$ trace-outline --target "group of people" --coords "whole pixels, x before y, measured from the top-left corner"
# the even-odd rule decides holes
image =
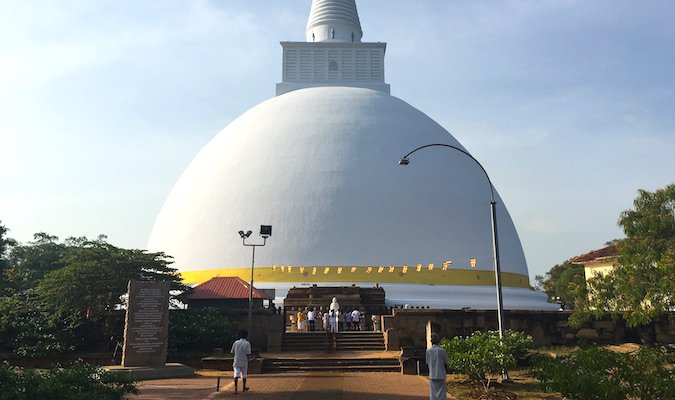
[[[365,312],[358,307],[354,307],[351,311],[348,310],[342,313],[337,309],[324,310],[323,306],[317,310],[314,306],[289,313],[289,319],[291,326],[291,331],[302,332],[308,332],[323,331],[327,332],[348,331],[362,331],[366,330]]]

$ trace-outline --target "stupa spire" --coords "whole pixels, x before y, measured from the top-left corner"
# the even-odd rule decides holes
[[[313,0],[312,3],[306,30],[306,38],[307,42],[360,42],[363,35],[357,10],[355,0]]]
[[[380,42],[375,43],[361,42],[362,32],[355,0],[313,0],[307,24],[305,42],[281,42],[283,53],[282,82],[277,84],[276,93],[281,95],[298,89],[333,86],[343,86],[365,88],[390,93],[389,84],[384,83],[384,60],[386,43]]]

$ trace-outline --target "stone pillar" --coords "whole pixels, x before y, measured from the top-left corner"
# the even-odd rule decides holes
[[[165,366],[166,362],[168,341],[169,295],[170,282],[149,282],[129,281],[128,288],[128,305],[126,311],[122,363],[122,367],[150,367]]]

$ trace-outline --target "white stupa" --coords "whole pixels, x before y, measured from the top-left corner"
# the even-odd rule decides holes
[[[273,236],[255,253],[255,287],[276,289],[277,300],[283,300],[289,287],[316,284],[323,286],[337,285],[384,286],[388,305],[425,306],[448,309],[496,309],[491,233],[489,186],[480,168],[467,157],[446,148],[430,148],[415,154],[409,166],[400,168],[398,160],[409,151],[424,144],[441,143],[462,147],[450,133],[419,110],[389,94],[389,85],[384,82],[384,59],[386,43],[361,43],[362,31],[354,0],[313,0],[306,31],[306,42],[283,42],[283,80],[277,86],[277,96],[252,108],[229,124],[201,150],[176,183],[159,214],[148,242],[148,250],[165,252],[175,257],[175,264],[188,282],[199,283],[216,276],[239,276],[246,281],[250,280],[251,248],[243,246],[237,231],[257,230],[260,225],[273,225]],[[547,304],[545,295],[531,290],[525,257],[516,231],[506,208],[498,197],[498,219],[505,309],[557,309],[557,305]],[[263,242],[255,233],[249,240]]]

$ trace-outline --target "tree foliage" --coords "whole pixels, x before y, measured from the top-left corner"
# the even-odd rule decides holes
[[[547,391],[555,391],[572,400],[605,400],[636,399],[675,400],[675,376],[672,370],[673,357],[659,349],[646,347],[633,354],[618,353],[598,347],[587,347],[579,350],[566,357],[544,357],[536,362],[533,371],[536,378],[541,381]]]
[[[8,284],[5,275],[7,269],[9,264],[7,259],[7,255],[9,251],[10,247],[16,245],[16,243],[13,239],[6,237],[8,229],[3,225],[0,219],[0,295],[5,288],[6,288]]]
[[[580,320],[610,312],[621,313],[631,327],[646,324],[659,318],[665,313],[675,308],[675,183],[653,192],[641,190],[634,202],[634,208],[621,213],[619,223],[626,235],[625,239],[618,241],[617,245],[620,266],[608,275],[589,280],[589,295],[574,317]]]
[[[550,302],[559,303],[563,309],[574,309],[580,296],[579,290],[585,292],[586,281],[585,283],[584,267],[581,265],[573,264],[567,261],[560,264],[556,264],[545,276],[537,275],[535,278],[540,289],[544,291],[548,296]],[[580,295],[585,298],[585,293]]]
[[[104,349],[110,342],[110,338],[121,336],[123,316],[121,309],[129,280],[146,281],[170,281],[172,293],[185,293],[190,289],[182,283],[179,275],[171,265],[171,258],[163,253],[151,253],[143,250],[119,248],[108,243],[103,235],[94,241],[86,238],[69,238],[62,242],[56,237],[41,233],[35,235],[35,240],[27,244],[13,245],[7,254],[5,276],[7,280],[6,296],[0,298],[0,337],[3,348],[11,347],[17,353],[31,355],[74,349],[87,350]]]
[[[229,350],[234,338],[235,325],[215,308],[202,308],[199,309],[172,310],[170,315],[169,324],[169,338],[168,349],[170,353],[182,351],[187,349],[194,350],[211,350],[214,348],[223,348]]]
[[[22,356],[32,357],[64,352],[73,350],[75,346],[73,336],[69,334],[63,321],[52,318],[52,313],[37,301],[37,296],[33,293],[18,293],[12,296],[0,297],[0,351],[12,351]]]
[[[64,258],[68,249],[67,243],[58,243],[58,237],[49,235],[45,233],[38,233],[34,235],[34,241],[27,244],[15,245],[8,254],[8,267],[5,274],[11,288],[15,291],[22,291],[34,289],[43,276],[49,272],[65,267]]]

